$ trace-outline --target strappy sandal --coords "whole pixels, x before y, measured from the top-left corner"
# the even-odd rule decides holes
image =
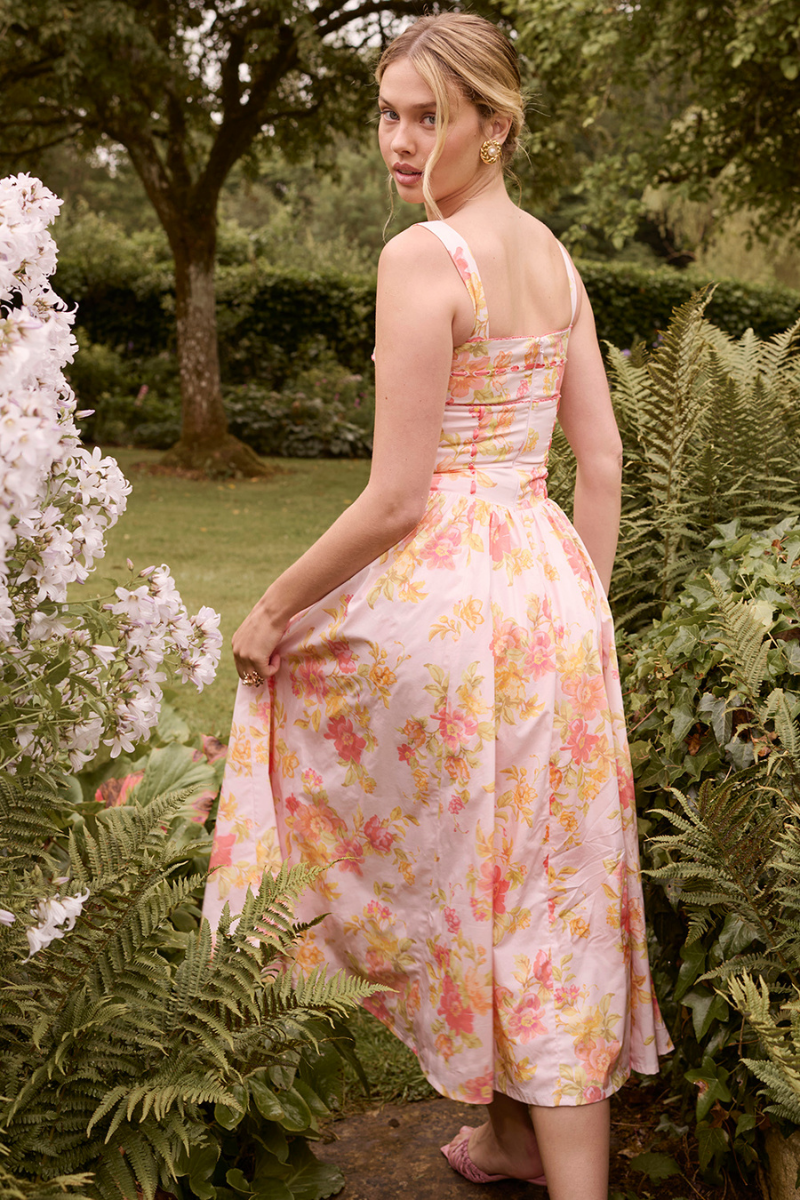
[[[488,1183],[508,1180],[514,1178],[502,1174],[488,1175],[475,1165],[469,1154],[469,1138],[473,1131],[472,1127],[464,1126],[459,1132],[467,1135],[455,1145],[451,1143],[440,1148],[450,1166],[469,1181],[476,1183]],[[520,1180],[540,1186],[546,1186],[546,1179],[543,1174],[538,1177]]]

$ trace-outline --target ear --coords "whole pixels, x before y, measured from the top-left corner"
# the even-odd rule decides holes
[[[487,136],[501,143],[504,143],[509,134],[512,124],[512,118],[509,116],[503,116],[499,114],[494,114],[487,123]]]

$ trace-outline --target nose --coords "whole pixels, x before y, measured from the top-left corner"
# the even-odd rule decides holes
[[[398,155],[413,155],[415,146],[410,123],[402,120],[394,127],[391,142],[391,148],[394,153]]]

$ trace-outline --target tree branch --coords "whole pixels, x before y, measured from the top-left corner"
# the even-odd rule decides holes
[[[419,15],[420,7],[417,0],[375,0],[368,0],[357,8],[344,10],[337,16],[327,21],[317,22],[317,27],[322,37],[354,21],[366,16],[377,15],[384,12],[391,12],[397,16],[408,15]]]

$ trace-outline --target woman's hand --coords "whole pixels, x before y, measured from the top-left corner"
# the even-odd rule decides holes
[[[234,634],[231,643],[238,675],[242,681],[255,683],[254,675],[261,681],[275,674],[280,666],[280,656],[274,651],[285,631],[285,623],[277,621],[258,603],[251,611]]]

